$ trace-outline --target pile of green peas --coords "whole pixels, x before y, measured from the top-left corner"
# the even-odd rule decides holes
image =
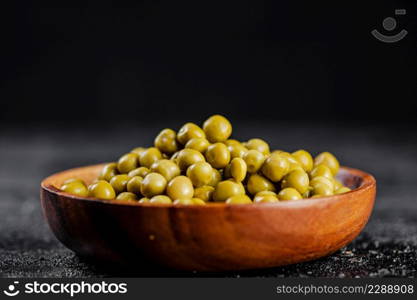
[[[321,153],[314,158],[306,150],[298,150],[291,153],[280,150],[271,151],[268,143],[256,137],[243,143],[231,138],[232,124],[222,115],[213,115],[204,122],[202,127],[192,123],[185,123],[177,133],[171,129],[164,129],[156,136],[153,147],[146,148],[138,147],[120,157],[118,161],[105,165],[95,182],[88,186],[82,180],[74,178],[65,181],[61,188],[65,192],[84,197],[90,197],[143,203],[197,205],[204,205],[210,202],[224,202],[228,204],[270,203],[282,201],[290,201],[327,196],[344,193],[351,190],[335,178],[339,168],[339,163],[335,156],[328,152]]]

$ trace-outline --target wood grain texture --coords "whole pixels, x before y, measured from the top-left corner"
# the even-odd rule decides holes
[[[373,208],[376,190],[375,178],[365,172],[348,168],[341,168],[338,176],[341,181],[355,189],[349,193],[321,198],[267,204],[231,205],[216,203],[204,206],[182,206],[141,204],[76,197],[62,192],[57,189],[66,179],[73,177],[82,178],[88,183],[95,179],[102,165],[95,165],[65,171],[46,178],[41,185],[41,203],[46,220],[57,238],[66,246],[81,255],[112,262],[132,264],[139,263],[145,258],[176,269],[207,271],[240,270],[273,267],[315,259],[329,254],[339,249],[353,240],[365,226]]]

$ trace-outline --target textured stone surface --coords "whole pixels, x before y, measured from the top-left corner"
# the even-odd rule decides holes
[[[113,160],[130,148],[151,143],[160,126],[131,126],[123,123],[112,128],[60,130],[55,128],[3,128],[0,135],[0,277],[29,277],[33,276],[50,277],[148,276],[228,276],[285,277],[290,276],[313,277],[321,276],[330,277],[416,277],[417,267],[417,187],[414,173],[417,168],[417,137],[413,133],[415,129],[404,126],[389,129],[363,124],[349,125],[335,124],[331,126],[302,124],[294,126],[287,123],[273,124],[246,123],[236,127],[235,136],[241,140],[257,136],[268,140],[274,148],[289,150],[304,148],[316,153],[323,150],[329,150],[335,153],[344,165],[360,168],[375,175],[378,183],[378,194],[375,208],[370,221],[361,235],[347,247],[328,257],[316,261],[272,269],[214,274],[184,273],[147,267],[131,270],[112,268],[108,266],[85,261],[61,245],[53,236],[43,219],[39,204],[39,183],[42,178],[54,172],[73,167]],[[178,127],[180,123],[173,122],[167,126]]]

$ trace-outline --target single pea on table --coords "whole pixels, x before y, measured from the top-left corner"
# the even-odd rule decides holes
[[[231,204],[271,203],[321,197],[350,192],[349,188],[336,179],[339,168],[339,162],[335,156],[328,152],[323,152],[314,157],[305,150],[298,150],[292,153],[281,150],[271,150],[267,142],[259,138],[254,138],[244,142],[230,138],[232,134],[232,124],[222,115],[213,115],[200,126],[190,122],[185,124],[177,131],[167,128],[162,130],[156,137],[152,147],[138,147],[123,155],[115,162],[106,164],[95,181],[88,185],[80,179],[74,178],[65,181],[61,187],[62,191],[78,196],[121,201],[157,204],[192,205],[208,205],[215,202],[223,202]]]

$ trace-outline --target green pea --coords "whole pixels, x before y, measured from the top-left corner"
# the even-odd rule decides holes
[[[206,161],[202,153],[193,149],[184,149],[179,152],[179,153],[176,160],[178,165],[179,166],[181,170],[186,171],[188,167],[198,162],[202,162]]]
[[[180,175],[181,171],[177,164],[171,160],[163,159],[155,162],[151,167],[151,171],[154,172],[158,173],[165,177],[166,180],[169,181],[175,177]]]
[[[87,187],[82,180],[76,179],[70,179],[72,180],[68,180],[61,186],[61,190],[67,193],[82,197],[87,197],[89,193]]]
[[[214,187],[206,185],[207,186],[202,186],[195,189],[194,192],[194,198],[197,198],[202,199],[202,200],[207,202],[212,200],[212,196],[215,189],[214,188]]]
[[[142,177],[138,176],[133,176],[135,177],[131,177],[131,179],[127,182],[126,189],[129,192],[139,195],[141,194],[141,186],[143,179]]]
[[[215,168],[219,169],[220,168],[224,168],[229,164],[231,157],[230,158],[230,153],[226,145],[222,143],[216,143],[209,146],[205,154],[208,163],[209,163]]]
[[[334,155],[328,152],[323,152],[316,156],[314,160],[314,165],[317,166],[321,164],[326,165],[331,171],[334,177],[337,173],[338,173],[340,165],[338,161]]]
[[[141,184],[141,194],[146,197],[150,198],[154,196],[163,194],[165,190],[167,185],[167,181],[166,180],[161,174],[155,173],[149,173],[143,180]]]
[[[124,193],[120,193],[116,198],[118,200],[128,201],[132,201],[136,202],[137,201],[137,197],[134,193],[128,192],[122,192]]]
[[[118,173],[117,163],[109,163],[104,166],[99,175],[99,179],[102,180],[110,181],[112,177],[116,176]]]
[[[139,157],[139,161],[141,166],[148,168],[149,168],[153,165],[152,164],[161,159],[162,159],[162,154],[159,149],[154,147],[151,147],[143,151]],[[134,169],[133,167],[132,171]]]
[[[308,190],[309,186],[309,179],[308,175],[304,170],[300,169],[295,169],[286,175],[282,181],[281,186],[283,188],[291,187],[294,188],[301,194],[305,193]]]
[[[280,201],[287,201],[298,200],[302,199],[302,195],[294,188],[284,188],[278,193],[278,197]]]
[[[251,204],[252,202],[252,200],[246,195],[235,195],[230,197],[226,200],[226,204]]]
[[[315,166],[311,172],[310,173],[310,177],[312,178],[320,176],[323,176],[333,180],[333,175],[329,167],[323,164],[318,164],[320,165]]]
[[[159,195],[152,197],[149,202],[149,203],[156,204],[171,204],[172,202],[172,201],[168,196],[162,195]]]
[[[284,157],[278,155],[274,155],[267,158],[262,167],[262,172],[267,178],[273,182],[277,182],[281,180],[289,171],[289,167],[290,167],[288,160]]]
[[[117,166],[118,171],[123,174],[126,173],[127,173],[136,168],[137,168],[138,162],[138,158],[137,154],[133,153],[128,153],[124,155],[119,159]]]
[[[204,122],[203,127],[203,128],[208,140],[212,143],[223,142],[227,140],[230,136],[232,133],[232,126],[230,122],[224,117],[220,115],[213,115]]]
[[[111,184],[116,193],[120,193],[126,191],[126,187],[128,182],[131,178],[131,177],[125,174],[115,175],[110,181],[110,185]]]
[[[313,166],[313,159],[310,153],[304,150],[299,150],[292,153],[292,157],[294,157],[306,172],[310,172],[312,170]]]
[[[235,157],[237,158],[233,158],[230,164],[230,174],[236,181],[240,182],[244,180],[246,176],[247,172],[247,166],[244,160],[241,158]]]
[[[177,139],[181,145],[186,145],[188,141],[194,138],[206,138],[205,132],[197,125],[193,123],[187,123],[181,127],[177,134]]]
[[[177,151],[178,150],[178,146],[176,138],[176,133],[174,130],[170,129],[163,129],[158,135],[155,139],[154,142],[154,146],[160,150],[160,152],[164,153],[171,154]]]
[[[207,139],[203,138],[192,138],[186,143],[185,148],[192,149],[193,149],[202,153],[205,153],[210,144],[210,143]]]
[[[148,174],[151,172],[148,168],[144,167],[139,167],[129,172],[128,174],[130,177],[139,176],[143,178]]]
[[[221,201],[225,201],[229,198],[235,195],[240,195],[244,194],[244,188],[242,192],[242,187],[237,183],[231,180],[226,180],[217,184],[214,191],[213,196],[213,200],[218,202]]]
[[[274,192],[268,191],[263,191],[256,194],[254,200],[255,203],[271,203],[278,202],[279,200],[277,196]]]
[[[194,187],[198,187],[206,185],[210,183],[212,179],[213,175],[213,169],[211,165],[209,163],[205,162],[197,162],[188,168],[186,173],[189,178],[193,184]]]
[[[89,189],[89,196],[92,197],[102,199],[115,199],[116,195],[116,194],[111,184],[106,181],[102,180],[100,180],[96,182],[89,186],[88,191]]]
[[[275,187],[271,181],[270,181],[266,178],[258,174],[254,174],[249,177],[248,181],[247,186],[248,191],[253,195],[255,195],[260,192],[265,191],[270,191],[275,192]]]
[[[270,149],[268,143],[267,144],[264,140],[257,138],[253,138],[255,139],[251,139],[246,143],[246,147],[250,150],[256,150],[266,156],[270,154]]]
[[[265,155],[260,152],[256,150],[249,150],[243,155],[243,159],[245,162],[247,166],[247,172],[251,173],[252,174],[257,172],[262,166],[265,160]]]

